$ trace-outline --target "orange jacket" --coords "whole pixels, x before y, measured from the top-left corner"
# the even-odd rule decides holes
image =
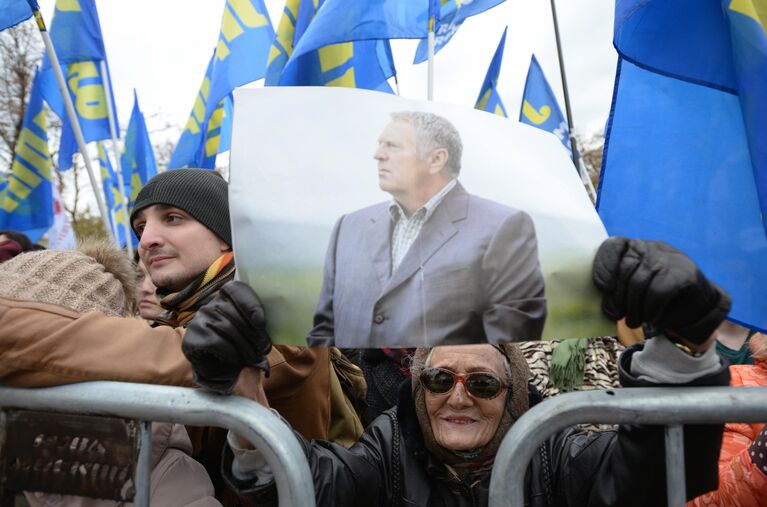
[[[767,475],[752,463],[749,453],[749,447],[765,424],[727,423],[725,429],[719,463],[719,489],[696,498],[688,503],[688,507],[758,507],[767,505]],[[734,365],[730,367],[732,386],[767,387],[767,361],[757,361],[756,365]]]

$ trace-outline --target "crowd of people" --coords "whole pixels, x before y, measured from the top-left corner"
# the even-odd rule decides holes
[[[110,244],[87,242],[74,251],[34,250],[30,242],[15,232],[0,233],[0,383],[21,387],[41,387],[93,380],[109,380],[187,386],[244,396],[272,409],[293,431],[309,462],[318,505],[487,505],[490,477],[496,453],[511,425],[543,397],[518,343],[490,344],[481,336],[472,337],[479,344],[359,351],[274,345],[266,329],[267,316],[251,287],[234,280],[235,270],[226,181],[214,171],[183,169],[158,174],[142,188],[131,211],[130,223],[140,242],[136,264]],[[716,337],[730,307],[729,296],[708,280],[688,257],[665,243],[610,237],[596,254],[592,276],[607,316],[635,330],[644,326],[646,336],[622,352],[615,365],[622,386],[663,386],[767,385],[767,338],[758,333],[747,339],[755,364],[733,366],[717,352]],[[524,487],[526,503],[532,506],[599,506],[666,505],[663,427],[623,425],[599,431],[569,428],[545,440],[529,465]],[[238,435],[219,429],[153,424],[152,505],[271,505],[278,500],[274,477],[262,453]],[[764,424],[685,425],[686,490],[692,505],[767,505],[767,438]],[[30,505],[102,506],[113,502],[27,492]]]

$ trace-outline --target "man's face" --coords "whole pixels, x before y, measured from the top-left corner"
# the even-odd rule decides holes
[[[428,157],[424,160],[419,160],[417,156],[415,129],[409,121],[399,120],[394,120],[387,125],[379,137],[378,142],[378,148],[374,154],[374,159],[378,161],[378,169],[379,185],[381,189],[389,193],[394,197],[409,196],[416,194],[419,187],[429,176],[429,164]]]
[[[168,290],[177,291],[185,287],[197,276],[204,271],[224,252],[231,248],[227,244],[210,230],[187,213],[177,208],[165,205],[157,204],[145,208],[137,213],[132,222],[133,227],[140,236],[139,254],[152,280],[157,287]]]

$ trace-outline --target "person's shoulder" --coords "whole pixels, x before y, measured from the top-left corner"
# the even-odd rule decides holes
[[[486,222],[503,222],[509,220],[526,220],[530,219],[529,214],[520,209],[485,198],[468,193],[468,205],[469,213],[479,217]]]
[[[18,300],[0,295],[0,308],[3,308],[3,311],[14,310],[21,312],[37,312],[43,314],[48,314],[75,319],[83,315],[73,310],[62,306],[25,300]]]
[[[388,209],[391,201],[383,201],[347,214],[340,218],[340,222],[344,225],[362,223],[377,219],[382,216],[388,216]]]
[[[355,211],[347,215],[347,217],[360,216],[365,216],[377,214],[388,209],[391,201],[383,201],[366,207]]]
[[[398,418],[397,414],[398,410],[396,406],[383,412],[367,426],[360,440],[366,441],[368,445],[375,442],[378,447],[390,447],[394,445],[394,438],[399,435],[400,431]]]

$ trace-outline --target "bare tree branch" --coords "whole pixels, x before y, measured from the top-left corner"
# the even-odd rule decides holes
[[[0,33],[0,111],[4,111],[0,118],[0,171],[6,172],[11,166],[16,142],[20,134],[24,115],[35,72],[35,67],[42,57],[43,47],[40,36],[33,22],[27,21]]]

